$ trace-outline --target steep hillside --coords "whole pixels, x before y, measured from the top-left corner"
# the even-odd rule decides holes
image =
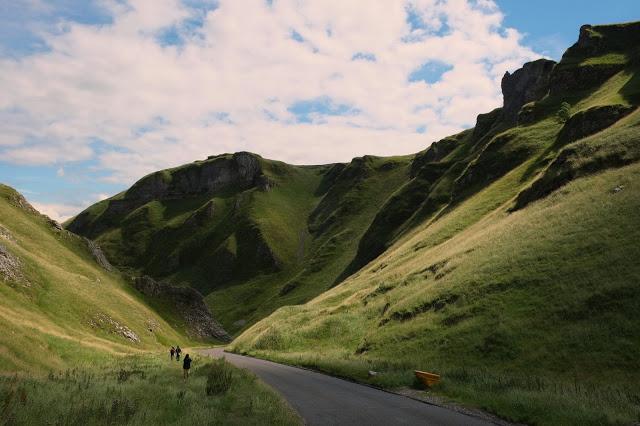
[[[444,381],[435,392],[489,409],[513,420],[539,424],[582,424],[631,423],[640,419],[639,369],[640,349],[640,182],[640,95],[639,52],[640,23],[581,27],[579,40],[556,65],[544,61],[530,64],[503,79],[504,108],[479,116],[476,128],[442,140],[414,158],[408,180],[382,206],[360,242],[350,278],[305,305],[285,307],[248,329],[234,343],[234,350],[309,366],[388,387],[411,385],[413,368],[441,373]]]
[[[295,166],[264,159],[250,152],[216,156],[177,168],[154,173],[142,179],[125,192],[95,205],[80,214],[67,225],[69,230],[96,240],[105,251],[109,260],[132,275],[147,275],[179,285],[192,287],[204,294],[215,315],[231,333],[264,317],[280,306],[305,302],[333,286],[353,259],[359,240],[380,206],[407,177],[411,157],[381,158],[368,156],[354,159],[351,163],[322,166]]]
[[[249,373],[235,368],[223,361],[211,361],[192,352],[193,374],[188,383],[183,382],[181,364],[169,359],[166,351],[169,346],[179,344],[187,351],[187,345],[208,340],[218,331],[199,294],[191,289],[176,288],[144,278],[134,284],[147,294],[148,305],[130,283],[108,263],[95,243],[64,230],[55,222],[35,211],[21,195],[7,186],[0,186],[0,343],[0,425],[67,424],[97,425],[112,424],[189,425],[205,423],[217,418],[241,424],[298,425],[301,420],[280,397]],[[227,388],[211,391],[211,381],[223,375]]]
[[[0,341],[0,371],[44,371],[55,368],[61,368],[76,360],[105,358],[114,354],[137,353],[154,350],[185,341],[185,337],[148,306],[116,272],[105,269],[109,267],[93,244],[64,230],[37,212],[13,189],[0,184],[0,326],[3,331]]]

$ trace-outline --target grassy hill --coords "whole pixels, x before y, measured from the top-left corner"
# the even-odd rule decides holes
[[[387,158],[364,156],[345,164],[297,167],[247,153],[225,154],[148,175],[124,192],[91,207],[67,224],[68,229],[98,241],[112,262],[134,275],[144,274],[200,290],[216,316],[231,333],[240,334],[232,346],[237,351],[313,367],[386,387],[411,386],[413,368],[441,372],[445,381],[435,392],[484,408],[514,420],[539,424],[582,424],[627,423],[640,420],[640,396],[637,391],[640,351],[639,231],[640,123],[640,22],[601,26],[582,26],[578,42],[567,51],[559,63],[541,58],[502,78],[504,106],[478,116],[475,127],[434,143],[414,156]]]
[[[84,240],[54,226],[49,220],[32,209],[17,192],[3,184],[0,188],[0,263],[2,272],[0,276],[0,322],[3,330],[0,371],[12,371],[24,369],[46,371],[52,368],[62,368],[74,360],[118,354],[146,352],[184,341],[184,337],[141,300],[117,272],[110,272],[101,267],[93,258]]]
[[[640,350],[640,161],[640,87],[638,39],[640,23],[581,28],[580,39],[546,75],[541,70],[534,78],[545,86],[544,95],[509,112],[506,92],[504,108],[478,117],[476,128],[439,142],[414,158],[409,178],[384,204],[361,239],[348,279],[304,305],[284,307],[239,335],[232,346],[236,351],[312,367],[386,387],[411,386],[414,368],[442,373],[443,383],[434,392],[493,411],[511,420],[539,424],[627,424],[640,420],[639,368]],[[504,79],[503,90],[511,78],[526,79],[527,66]],[[529,73],[546,68],[545,64],[529,66]],[[369,369],[380,373],[370,378]]]
[[[142,179],[126,192],[92,206],[67,224],[69,230],[96,240],[112,262],[133,275],[145,274],[180,285],[192,286],[204,295],[216,318],[232,333],[264,317],[280,306],[306,302],[334,285],[352,261],[360,238],[384,201],[405,181],[412,157],[381,158],[369,156],[354,159],[351,163],[322,166],[295,166],[262,158],[249,152],[210,157],[206,160],[155,173]]]
[[[0,338],[0,425],[40,424],[91,425],[116,424],[189,425],[215,421],[227,424],[264,424],[291,425],[300,424],[300,420],[278,396],[248,373],[234,368],[223,362],[212,362],[193,353],[193,377],[183,384],[180,364],[168,359],[167,347],[178,344],[184,346],[198,344],[185,336],[185,331],[171,309],[160,311],[161,315],[147,304],[118,271],[106,271],[95,259],[85,240],[62,229],[58,225],[36,211],[12,188],[0,184]]]

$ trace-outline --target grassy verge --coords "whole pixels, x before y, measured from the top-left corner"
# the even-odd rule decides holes
[[[299,418],[277,395],[249,373],[231,366],[223,360],[213,360],[203,357],[194,356],[191,377],[185,382],[182,377],[181,364],[159,355],[146,355],[115,358],[98,366],[83,365],[62,371],[50,372],[47,376],[39,377],[16,375],[0,377],[0,425],[40,424],[73,425],[102,425],[106,424],[131,425],[192,425],[196,424],[255,425],[292,425],[301,424]]]
[[[424,390],[426,396],[438,396],[442,402],[451,402],[463,406],[478,408],[510,421],[535,425],[628,425],[640,419],[640,393],[630,384],[623,385],[608,382],[606,378],[599,382],[570,381],[563,378],[554,378],[548,375],[541,376],[537,375],[513,374],[479,368],[442,368],[437,370],[445,380],[427,391],[413,376],[414,365],[407,361],[367,360],[355,359],[349,354],[336,352],[322,356],[303,353],[290,354],[267,351],[249,351],[244,354],[289,365],[303,367],[388,390],[400,390],[409,387]],[[376,371],[378,375],[371,377],[368,371]]]
[[[434,392],[489,411],[507,419],[534,424],[630,424],[640,420],[640,394],[637,389],[639,297],[638,286],[638,220],[640,165],[636,164],[576,180],[550,196],[510,215],[504,206],[465,228],[460,234],[432,247],[418,245],[431,242],[437,233],[461,221],[452,211],[343,283],[305,305],[286,307],[249,329],[232,344],[236,351],[317,369],[388,388],[412,386],[414,368],[441,373],[444,383]],[[371,379],[367,374],[370,369],[380,373]],[[489,190],[474,197],[488,197]]]

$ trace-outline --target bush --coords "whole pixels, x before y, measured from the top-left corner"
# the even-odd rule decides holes
[[[206,390],[206,394],[210,396],[213,395],[217,395],[225,393],[231,388],[232,382],[232,374],[233,376],[232,367],[223,359],[217,360],[212,363],[207,374]]]

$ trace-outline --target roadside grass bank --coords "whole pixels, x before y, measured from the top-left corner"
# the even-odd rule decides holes
[[[270,351],[236,351],[241,354],[293,366],[305,368],[353,381],[404,394],[403,389],[411,388],[423,391],[425,399],[434,396],[446,406],[450,403],[470,409],[480,409],[508,421],[536,425],[630,425],[640,421],[640,391],[630,383],[620,385],[607,383],[606,378],[596,381],[565,380],[547,376],[507,373],[479,368],[436,368],[442,378],[442,382],[427,390],[413,375],[415,364],[408,361],[363,360],[354,358],[348,354],[330,353],[322,356],[298,353],[281,353]],[[375,372],[375,376],[368,373]]]
[[[52,424],[61,425],[189,425],[200,424],[219,425],[299,425],[301,421],[295,412],[276,394],[249,372],[234,367],[223,360],[211,360],[207,357],[194,355],[190,378],[185,382],[182,376],[182,364],[159,355],[136,355],[113,359],[97,365],[81,364],[74,368],[50,372],[43,376],[25,376],[18,374],[0,376],[0,425]]]

